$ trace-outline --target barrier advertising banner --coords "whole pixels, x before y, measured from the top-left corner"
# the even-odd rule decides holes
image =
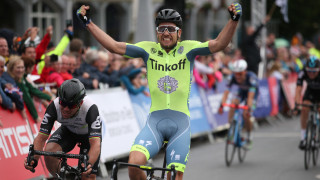
[[[256,108],[253,113],[253,116],[257,118],[263,118],[269,116],[272,108],[271,103],[270,93],[269,91],[268,80],[266,79],[262,79],[260,80],[259,81],[259,87],[258,96],[256,104]]]
[[[100,161],[105,162],[113,159],[117,157],[128,155],[135,138],[140,130],[139,126],[136,119],[130,100],[130,98],[127,91],[120,88],[114,88],[109,90],[94,91],[94,93],[88,92],[88,95],[98,107],[101,118],[103,122],[103,127],[101,155]]]
[[[18,111],[12,112],[5,110],[0,107],[0,115],[3,126],[0,130],[0,171],[2,180],[23,179],[27,179],[39,176],[47,176],[48,174],[43,167],[40,160],[35,173],[33,173],[24,168],[24,160],[27,156],[29,150],[29,146],[33,141],[34,137],[38,134],[40,124],[36,124],[32,119],[31,115],[28,112],[27,115],[29,121],[24,120],[21,115]],[[41,115],[39,112],[39,117],[43,117],[44,111]]]
[[[281,86],[283,90],[285,97],[290,108],[293,109],[295,104],[295,96],[296,86],[297,78],[298,78],[296,73],[291,73],[288,77],[288,78],[281,81]]]
[[[204,89],[200,87],[198,88],[199,92],[204,108],[207,118],[208,122],[211,126],[211,130],[217,130],[225,127],[228,123],[228,109],[230,108],[226,107],[224,109],[224,113],[222,114],[218,114],[218,110],[221,102],[224,91],[226,88],[226,81],[221,81],[223,82],[217,82],[216,88],[215,90],[211,89]],[[229,97],[230,98],[231,97],[231,93],[230,92]]]
[[[146,96],[142,93],[140,93],[136,95],[130,94],[130,96],[131,102],[140,128],[141,129],[145,126],[146,120],[147,120],[150,109],[151,103],[151,98],[147,96]]]
[[[278,82],[276,78],[268,78],[268,82],[270,95],[271,101],[271,106],[272,106],[270,114],[272,116],[277,115],[279,111],[279,107],[278,102],[279,102],[280,86],[279,88]]]
[[[204,107],[204,106],[200,97],[198,88],[196,84],[194,83],[192,83],[191,88],[191,90],[189,102],[190,117],[191,135],[194,135],[200,133],[207,132],[211,130],[211,127],[209,123],[208,122]]]

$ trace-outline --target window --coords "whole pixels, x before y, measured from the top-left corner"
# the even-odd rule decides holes
[[[38,34],[41,39],[46,33],[46,28],[50,25],[54,26],[53,27],[53,34],[52,38],[51,38],[55,45],[56,45],[61,38],[60,32],[61,32],[60,24],[59,13],[47,4],[41,1],[38,1],[32,5],[32,12],[30,18],[31,18],[32,26],[34,27],[38,27],[39,29],[39,34]]]

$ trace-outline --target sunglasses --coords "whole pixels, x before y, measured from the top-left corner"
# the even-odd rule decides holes
[[[31,42],[24,44],[25,49],[26,48],[31,47],[36,47],[34,43],[32,42]]]
[[[244,74],[244,70],[243,72],[235,72],[234,75],[237,76],[242,76]]]
[[[68,106],[69,109],[73,109],[79,106],[79,104],[70,104],[66,103],[59,99],[59,104],[64,108]]]
[[[319,68],[306,68],[306,71],[309,72],[315,73],[319,71]]]
[[[167,30],[169,33],[173,33],[179,30],[179,27],[173,26],[158,26],[156,29],[157,32],[159,33],[163,33]]]

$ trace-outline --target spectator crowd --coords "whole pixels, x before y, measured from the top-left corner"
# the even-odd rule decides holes
[[[57,95],[57,88],[66,80],[73,78],[77,78],[84,84],[86,89],[101,89],[121,86],[127,89],[129,93],[134,94],[142,93],[147,96],[150,96],[147,90],[146,70],[145,65],[142,59],[128,59],[122,56],[109,52],[104,49],[95,47],[86,47],[81,39],[74,38],[72,26],[67,27],[64,34],[56,45],[52,44],[51,38],[53,33],[52,26],[47,27],[45,35],[39,38],[38,27],[32,27],[26,30],[24,34],[20,36],[6,29],[0,29],[0,103],[3,109],[6,109],[12,112],[19,111],[24,119],[26,116],[26,109],[29,111],[34,121],[39,123],[41,120],[37,113],[34,101],[38,101],[46,107]],[[304,62],[308,56],[314,55],[320,58],[320,51],[313,42],[304,40],[302,35],[298,33],[289,41],[277,37],[272,33],[267,35],[266,44],[266,77],[274,77],[281,81],[286,78],[292,73],[297,73],[302,70]],[[201,87],[207,90],[211,89],[215,90],[217,82],[221,81],[232,73],[230,64],[235,61],[241,59],[249,60],[248,64],[253,65],[256,53],[244,52],[244,50],[252,49],[250,46],[260,49],[260,47],[254,44],[259,32],[263,26],[263,24],[255,31],[248,28],[247,35],[248,44],[244,44],[237,48],[231,44],[223,51],[207,56],[197,56],[195,60],[194,75],[194,81]],[[257,74],[257,67],[252,67],[253,71]],[[260,57],[257,57],[256,64],[260,63]]]

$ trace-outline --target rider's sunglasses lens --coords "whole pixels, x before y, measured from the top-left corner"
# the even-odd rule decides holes
[[[59,100],[59,104],[64,108],[67,106],[70,108],[68,109],[73,109],[77,107],[77,104],[75,104],[71,105],[66,103],[61,100]]]
[[[319,68],[306,68],[306,71],[309,72],[315,73],[319,71]]]
[[[169,33],[172,33],[179,29],[178,27],[172,26],[159,26],[158,25],[157,30],[159,33],[164,33],[166,29]]]

